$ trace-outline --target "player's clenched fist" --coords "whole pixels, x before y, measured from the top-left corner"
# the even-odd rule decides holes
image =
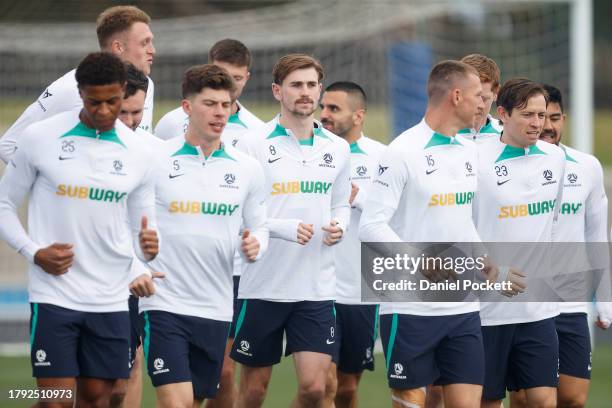
[[[337,225],[339,223],[335,220],[332,220],[328,226],[322,227],[322,230],[326,232],[326,234],[323,241],[326,245],[331,246],[335,244],[341,240],[343,235],[342,229]]]
[[[149,261],[155,258],[159,251],[159,242],[156,230],[148,229],[148,220],[146,216],[141,217],[141,229],[139,235],[140,246],[145,258]]]
[[[260,249],[260,245],[258,240],[254,236],[250,235],[250,231],[247,229],[245,229],[242,235],[241,249],[248,261],[252,262],[256,260],[258,254]]]
[[[155,286],[152,279],[159,278],[164,278],[166,275],[162,272],[152,271],[152,275],[144,274],[140,275],[130,283],[129,288],[131,294],[138,297],[149,297],[155,293]]]
[[[72,244],[60,243],[55,243],[45,248],[43,248],[37,251],[34,257],[34,263],[42,268],[46,272],[52,275],[61,275],[67,272],[70,267],[72,266],[74,257],[73,246]]]
[[[297,242],[302,245],[305,245],[309,242],[312,237],[314,233],[314,228],[313,224],[307,224],[301,223],[298,225],[297,234]]]

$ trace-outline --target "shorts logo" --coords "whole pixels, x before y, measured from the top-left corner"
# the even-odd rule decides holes
[[[252,357],[252,353],[249,353],[248,350],[250,349],[250,345],[248,341],[246,340],[241,340],[240,343],[240,348],[236,350],[237,352],[246,356]]]
[[[390,375],[390,378],[401,379],[405,379],[408,378],[404,375],[402,375],[404,369],[402,364],[400,363],[395,363],[393,367],[394,372],[395,373]]]
[[[50,362],[46,361],[46,356],[47,358],[46,352],[42,349],[38,349],[35,355],[37,362],[34,363],[34,366],[50,366],[51,364]]]
[[[153,363],[153,365],[155,369],[155,371],[153,371],[153,375],[169,372],[170,370],[166,368],[164,368],[165,364],[164,360],[161,358],[156,358]]]

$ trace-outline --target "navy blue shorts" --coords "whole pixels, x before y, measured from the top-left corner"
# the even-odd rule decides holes
[[[105,313],[77,311],[49,304],[40,303],[31,303],[30,335],[31,359],[34,378],[82,377],[108,379],[129,378],[129,349],[130,321],[128,312],[109,312]]]
[[[238,293],[240,278],[240,276],[234,275],[233,278],[233,314],[230,332],[229,337],[233,339],[235,335],[240,308],[240,302],[238,298]]]
[[[227,339],[231,323],[191,316],[181,315],[163,311],[148,311],[143,313],[143,347],[148,373],[155,387],[163,385],[184,382],[191,382],[194,390],[194,398],[199,399],[212,398],[216,395],[219,384]]]
[[[287,342],[285,352],[286,357],[294,352],[309,351],[332,355],[335,342],[335,321],[333,301],[317,301],[277,302],[254,299],[242,299],[233,347],[230,353],[230,357],[239,363],[253,367],[266,367],[279,363],[282,355],[283,335],[285,333]]]
[[[378,329],[378,305],[351,305],[335,303],[336,321],[334,352],[332,356],[332,361],[337,364],[339,371],[353,374],[360,373],[366,369],[372,371],[374,370],[374,358],[373,351]]]
[[[591,347],[590,336],[587,317],[586,313],[563,313],[555,318],[556,329],[559,343],[559,373],[565,375],[586,379],[591,379]]]
[[[130,321],[130,348],[129,352],[130,358],[130,369],[133,365],[136,357],[136,353],[137,349],[141,344],[141,339],[142,335],[141,328],[143,326],[140,320],[142,317],[138,312],[139,298],[135,296],[130,295],[128,300]]]
[[[380,316],[380,331],[387,364],[388,386],[393,389],[413,389],[423,387],[430,384],[443,385],[462,383],[483,385],[484,369],[484,356],[479,312],[445,316],[423,316],[400,314],[386,314]]]
[[[550,318],[534,322],[482,327],[483,339],[485,347],[485,381],[482,398],[490,400],[499,400],[505,398],[506,390],[513,391],[537,387],[558,387],[559,348],[555,326],[555,318]]]

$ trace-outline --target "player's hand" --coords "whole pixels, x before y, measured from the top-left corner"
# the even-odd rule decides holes
[[[249,262],[255,261],[260,249],[260,245],[258,241],[254,236],[250,235],[250,231],[246,228],[243,232],[242,236],[241,249],[244,254]]]
[[[601,329],[603,330],[607,330],[610,326],[610,322],[604,319],[605,320],[601,320],[601,318],[599,315],[596,322],[596,326]]]
[[[421,274],[426,277],[430,281],[436,283],[441,282],[447,280],[454,281],[458,280],[458,274],[452,270],[448,270],[443,268],[439,268],[436,266],[428,268],[421,267]]]
[[[338,226],[337,227],[338,222],[336,220],[332,220],[328,226],[322,227],[322,230],[326,232],[326,234],[323,240],[323,243],[329,246],[331,246],[339,242],[342,238],[343,234],[343,230]]]
[[[152,279],[159,278],[163,278],[166,276],[163,272],[152,271],[152,276],[144,273],[136,278],[130,283],[129,288],[131,294],[138,297],[149,297],[155,293],[155,286]]]
[[[314,233],[314,228],[313,224],[311,224],[299,223],[297,231],[297,242],[302,245],[306,245],[310,240],[312,237]]]
[[[349,200],[349,204],[352,205],[355,199],[355,198],[359,191],[359,188],[355,183],[351,182],[351,192]]]
[[[39,249],[34,256],[34,263],[42,268],[46,272],[52,275],[58,276],[68,272],[68,269],[72,266],[74,257],[73,246],[72,244],[60,243],[55,243],[45,248]]]
[[[525,276],[524,272],[518,270],[513,268],[509,268],[508,274],[504,280],[510,282],[511,286],[510,290],[503,290],[499,292],[506,297],[512,297],[524,292],[527,286],[524,280]]]
[[[155,258],[159,251],[159,242],[156,230],[148,229],[148,220],[146,216],[141,217],[141,229],[139,235],[139,241],[141,249],[145,257],[145,259],[149,261]]]

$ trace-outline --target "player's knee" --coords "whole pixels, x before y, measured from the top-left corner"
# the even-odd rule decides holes
[[[551,395],[553,396],[544,397],[534,401],[529,401],[528,407],[532,408],[557,408],[557,400],[556,395]]]
[[[528,406],[526,397],[525,392],[523,390],[516,392],[512,392],[510,398],[510,408],[525,408]]]
[[[392,402],[394,407],[424,407],[426,398],[426,390],[424,386],[423,388],[401,390],[395,389],[392,390]]]
[[[127,391],[127,380],[117,380],[114,385],[111,392],[109,402],[109,406],[112,408],[120,408],[126,395]]]
[[[346,406],[357,396],[358,385],[356,381],[343,381],[338,384],[336,395],[336,400],[338,401],[338,405]]]
[[[336,394],[337,394],[338,382],[336,376],[330,373],[326,379],[325,392],[327,398],[333,399]]]
[[[224,364],[221,372],[220,381],[220,386],[221,388],[231,386],[233,386],[234,382],[234,366],[229,364]]]
[[[265,398],[267,391],[267,383],[259,383],[257,384],[247,384],[241,391],[241,399],[243,399],[247,407],[256,406],[261,406]]]
[[[306,406],[316,406],[324,399],[326,390],[325,383],[316,381],[305,383],[300,385],[298,391],[298,396],[300,401],[304,402]]]
[[[587,396],[586,394],[575,394],[573,395],[559,395],[558,400],[557,406],[560,408],[582,408],[586,406]]]

